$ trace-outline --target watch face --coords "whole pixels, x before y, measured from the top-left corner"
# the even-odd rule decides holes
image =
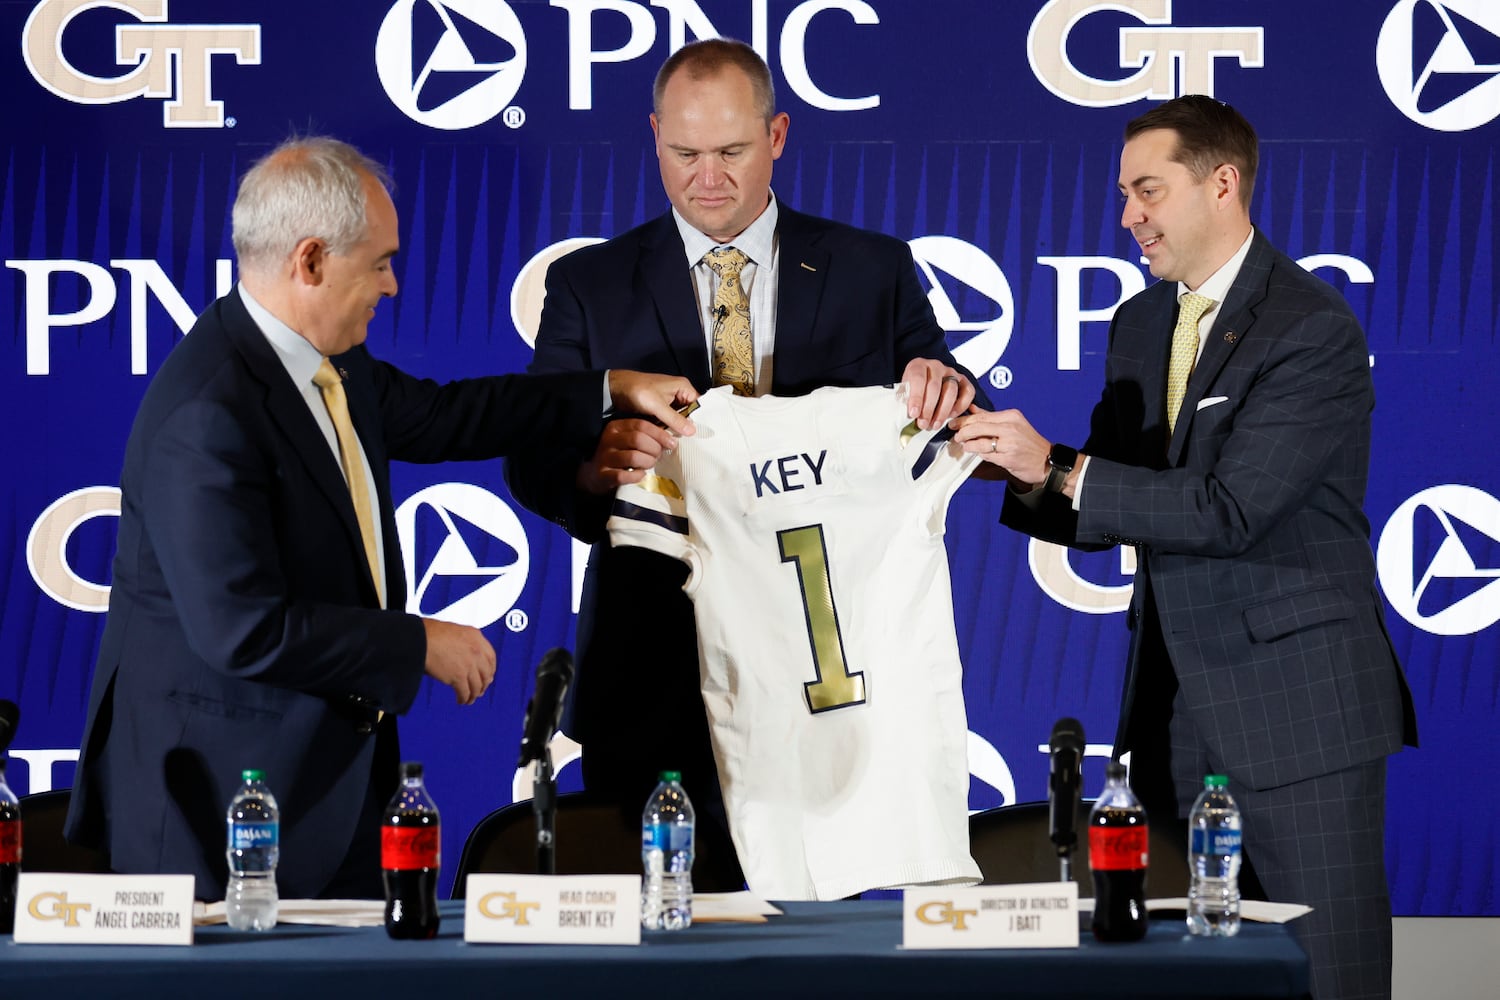
[[[1066,445],[1054,444],[1051,449],[1048,456],[1048,464],[1053,468],[1069,473],[1075,466],[1077,459],[1077,450]]]

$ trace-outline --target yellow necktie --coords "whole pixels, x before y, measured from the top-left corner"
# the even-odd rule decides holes
[[[382,575],[374,528],[374,512],[368,487],[362,454],[350,417],[342,379],[329,360],[325,358],[312,379],[319,388],[336,432],[343,471],[350,491],[369,567],[378,593],[382,592]]]
[[[737,396],[752,396],[754,389],[753,344],[750,328],[749,304],[740,281],[740,273],[750,259],[737,248],[714,249],[705,254],[703,262],[719,276],[719,283],[713,299],[712,355],[712,379],[714,386],[730,384]]]
[[[1197,358],[1199,346],[1198,323],[1203,314],[1215,304],[1213,299],[1194,293],[1185,293],[1179,299],[1179,315],[1174,329],[1169,363],[1166,402],[1166,411],[1170,434],[1174,429],[1185,394],[1186,385]]]

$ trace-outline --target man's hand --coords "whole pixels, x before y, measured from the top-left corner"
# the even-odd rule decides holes
[[[686,378],[617,369],[611,369],[608,375],[608,386],[613,406],[616,411],[652,417],[678,436],[689,436],[696,432],[691,421],[675,412],[675,407],[680,407],[697,400],[699,394]]]
[[[432,619],[423,618],[427,644],[424,668],[428,675],[452,688],[460,705],[470,705],[484,694],[493,680],[496,668],[496,653],[488,641],[478,629]]]
[[[975,390],[970,380],[954,369],[936,360],[917,358],[908,363],[902,377],[902,382],[907,388],[908,416],[916,420],[919,427],[925,430],[933,429],[962,414],[967,410],[975,397]]]
[[[608,421],[600,437],[594,456],[579,467],[575,484],[583,491],[599,495],[611,494],[618,485],[640,482],[663,456],[675,448],[676,438],[672,433],[648,420],[632,418]]]
[[[971,407],[969,414],[949,423],[955,430],[954,441],[960,443],[966,452],[978,454],[986,461],[1005,470],[1019,488],[1033,488],[1046,480],[1048,472],[1047,459],[1052,443],[1035,431],[1021,412],[1015,409],[993,412]]]

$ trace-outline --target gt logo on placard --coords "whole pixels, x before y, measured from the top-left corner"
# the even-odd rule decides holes
[[[53,94],[78,104],[116,103],[143,96],[166,99],[162,118],[165,127],[224,127],[224,103],[212,99],[212,55],[233,55],[239,64],[260,64],[260,25],[168,25],[167,0],[42,0],[32,11],[22,31],[22,55],[33,78]],[[116,26],[114,58],[119,65],[133,68],[115,78],[96,77],[78,70],[63,53],[63,37],[71,21],[79,14],[98,8],[122,9],[144,23]]]
[[[1068,102],[1087,107],[1118,106],[1145,99],[1166,100],[1185,94],[1214,95],[1214,63],[1219,58],[1233,58],[1243,67],[1260,68],[1263,64],[1263,29],[1259,27],[1172,27],[1172,0],[1049,0],[1038,13],[1028,30],[1027,55],[1034,75],[1049,91]],[[1068,57],[1069,34],[1090,14],[1102,11],[1123,11],[1138,17],[1144,24],[1166,26],[1119,28],[1119,63],[1122,69],[1138,67],[1139,71],[1121,80],[1098,79],[1079,70]]]
[[[541,906],[540,902],[516,900],[516,893],[503,891],[486,894],[478,902],[477,906],[479,913],[490,919],[503,920],[514,920],[517,926],[529,926],[529,912]],[[497,913],[491,909],[492,901],[497,899],[505,900]]]
[[[919,906],[915,915],[919,921],[931,925],[952,924],[955,931],[968,931],[967,918],[977,916],[978,911],[973,909],[955,909],[950,901],[930,901]]]
[[[80,911],[89,911],[93,908],[90,903],[69,903],[66,893],[44,892],[32,897],[27,906],[28,913],[35,919],[44,921],[57,920],[63,921],[65,926],[73,927],[80,926],[79,915]]]

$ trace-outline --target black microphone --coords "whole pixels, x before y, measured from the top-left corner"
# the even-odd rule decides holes
[[[12,701],[0,699],[0,753],[4,753],[12,742],[18,722],[20,713],[19,707]]]
[[[1085,739],[1082,724],[1075,719],[1066,717],[1057,721],[1053,728],[1049,744],[1050,773],[1048,790],[1050,838],[1056,847],[1059,856],[1069,855],[1076,844],[1075,815],[1080,796],[1082,760],[1085,748]]]
[[[565,649],[555,648],[545,654],[537,668],[534,691],[525,716],[518,768],[541,758],[546,746],[557,729],[565,697],[573,676],[573,662],[571,654]]]
[[[716,317],[720,320],[727,318],[729,311],[727,305],[720,304],[715,311]]]

